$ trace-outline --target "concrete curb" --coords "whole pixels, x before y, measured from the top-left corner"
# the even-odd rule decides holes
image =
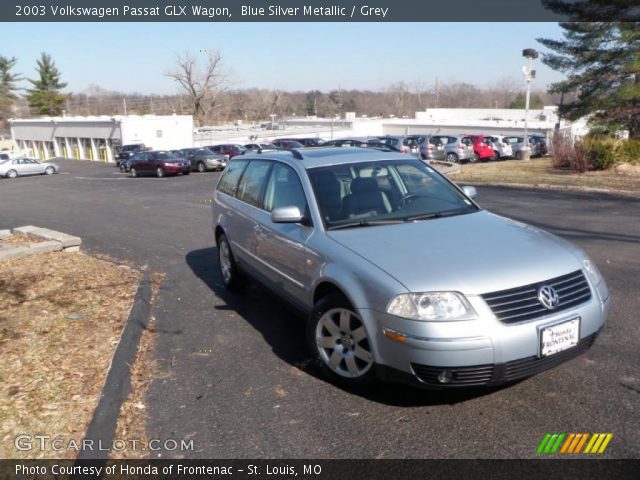
[[[91,459],[102,460],[108,460],[114,439],[117,422],[121,407],[131,390],[131,374],[130,367],[135,361],[142,332],[147,328],[151,299],[151,278],[145,273],[139,284],[129,316],[123,329],[109,368],[98,404],[94,411],[92,419],[87,429],[84,440],[93,442],[93,449],[82,449],[77,456],[78,461]]]
[[[81,243],[81,238],[76,236],[69,235],[65,233],[44,228],[37,227],[30,225],[26,226],[20,227],[12,229],[14,234],[20,234],[44,240],[52,241],[56,241],[61,244],[63,249],[71,251],[78,251]]]
[[[462,181],[456,180],[457,183],[463,183],[466,185],[495,187],[505,187],[523,189],[551,190],[590,193],[600,193],[612,195],[627,196],[640,197],[640,191],[618,190],[614,190],[605,188],[589,187],[583,187],[564,185],[538,184],[525,184],[515,183],[493,182],[480,182]]]
[[[13,259],[41,253],[59,251],[63,250],[62,244],[60,242],[51,240],[53,241],[47,241],[25,245],[17,245],[13,247],[0,250],[0,261]]]

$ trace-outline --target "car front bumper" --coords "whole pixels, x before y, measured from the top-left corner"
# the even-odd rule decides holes
[[[500,385],[528,377],[557,366],[584,352],[592,345],[603,326],[609,309],[609,297],[602,302],[595,293],[589,301],[577,307],[540,318],[515,324],[505,324],[496,319],[489,308],[480,297],[468,297],[479,316],[477,320],[456,322],[426,322],[409,320],[370,310],[362,310],[361,314],[370,331],[375,331],[373,347],[379,375],[383,380],[410,384],[434,389]],[[548,356],[541,356],[540,335],[543,328],[576,318],[580,319],[578,344],[570,348]],[[389,331],[406,339],[401,342],[384,334]]]

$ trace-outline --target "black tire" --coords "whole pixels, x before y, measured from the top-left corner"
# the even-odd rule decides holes
[[[161,178],[165,176],[165,174],[164,170],[160,167],[159,166],[156,170],[156,176],[159,178]]]
[[[17,171],[13,169],[10,170],[5,173],[6,178],[16,178],[19,176]]]
[[[205,162],[198,162],[197,167],[197,169],[199,173],[203,173],[206,172],[206,167],[204,163]]]
[[[50,166],[48,166],[47,168],[46,166],[44,173],[47,175],[52,175],[56,172],[55,171],[54,167]]]
[[[458,163],[459,159],[458,155],[455,153],[451,152],[446,155],[445,160],[451,163]]]
[[[496,150],[494,150],[494,154],[491,158],[492,161],[496,161],[500,160],[500,155],[498,151]]]
[[[469,162],[473,163],[477,163],[480,159],[479,155],[475,153],[470,157]]]
[[[131,167],[130,172],[131,177],[135,178],[138,177],[138,173],[137,170],[133,167]]]
[[[236,263],[228,241],[225,234],[221,234],[218,238],[217,242],[218,246],[218,262],[220,273],[223,283],[228,290],[240,290],[246,283],[246,277],[239,270]],[[228,265],[228,270],[223,266]]]
[[[361,388],[372,384],[376,379],[374,358],[371,353],[370,336],[358,314],[345,296],[338,293],[334,293],[321,298],[314,306],[309,316],[306,335],[308,345],[319,367],[329,380],[340,386],[350,388]],[[333,332],[326,328],[327,323],[335,316],[339,319],[339,326],[334,323],[331,329],[338,328]],[[342,312],[348,312],[350,316],[346,325],[342,326]],[[352,367],[357,374],[351,376]],[[333,363],[335,367],[331,367],[329,363]],[[334,354],[337,361],[333,362]]]
[[[183,174],[184,176],[185,174],[185,176],[190,174],[192,172],[188,171],[184,171]]]
[[[515,155],[515,159],[517,160],[521,160],[522,158],[522,152],[519,150],[518,150]]]

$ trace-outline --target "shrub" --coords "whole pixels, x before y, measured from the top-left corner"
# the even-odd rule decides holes
[[[618,159],[621,161],[631,163],[640,163],[640,141],[631,139],[622,142],[618,149]]]
[[[576,172],[585,172],[587,169],[587,162],[584,148],[579,144],[574,145],[571,135],[569,133],[557,131],[554,135],[552,143],[553,152],[552,153],[552,164],[554,168],[567,169]]]
[[[586,138],[580,142],[580,145],[584,150],[588,164],[595,170],[604,170],[609,168],[616,162],[615,143],[612,139],[595,137],[597,138]]]

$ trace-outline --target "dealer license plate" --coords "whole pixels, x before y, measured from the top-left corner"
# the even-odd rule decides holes
[[[570,348],[576,346],[579,340],[579,330],[580,319],[576,318],[571,320],[543,328],[540,333],[541,353],[541,357],[552,355]]]

